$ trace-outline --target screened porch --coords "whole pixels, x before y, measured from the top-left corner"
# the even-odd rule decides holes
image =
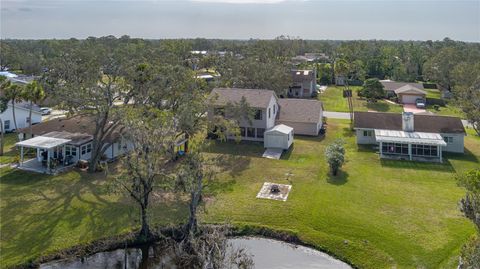
[[[398,159],[402,159],[420,161],[442,162],[442,148],[446,146],[446,143],[443,139],[440,134],[432,133],[410,132],[387,130],[375,130],[375,139],[379,144],[380,158]]]

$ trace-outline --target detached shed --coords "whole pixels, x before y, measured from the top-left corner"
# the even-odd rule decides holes
[[[293,142],[293,128],[283,124],[279,124],[268,130],[264,134],[264,148],[274,148],[287,150]]]

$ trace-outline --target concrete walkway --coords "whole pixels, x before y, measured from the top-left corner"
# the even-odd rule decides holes
[[[324,117],[328,118],[337,119],[344,119],[349,120],[350,118],[350,114],[345,112],[338,112],[324,111],[323,113]],[[462,122],[465,128],[466,127],[472,127],[472,126],[467,120],[463,120],[462,118]]]

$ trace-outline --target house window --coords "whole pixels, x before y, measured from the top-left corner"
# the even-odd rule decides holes
[[[271,108],[269,108],[268,111],[268,117],[270,120],[271,114]]]
[[[275,116],[276,112],[276,106],[274,103],[273,108],[273,113]]]
[[[257,137],[258,138],[264,138],[264,134],[265,130],[264,128],[258,128],[256,129]]]
[[[425,145],[421,145],[413,144],[412,147],[412,155],[421,156],[425,156],[429,157],[434,156],[438,156],[438,151],[437,146]]]
[[[225,116],[225,113],[224,108],[214,108],[214,114],[218,116]]]
[[[90,144],[86,144],[88,145],[83,145],[81,148],[81,154],[83,155],[92,151],[92,145]]]
[[[453,137],[444,137],[444,141],[449,144],[452,143],[453,143]]]
[[[121,145],[122,147],[121,142],[121,141],[117,143],[117,150],[120,151],[121,151]]]
[[[363,132],[363,136],[368,137],[374,136],[373,135],[373,131],[371,130],[364,130]]]
[[[262,110],[256,110],[254,118],[256,120],[262,120]]]
[[[66,146],[65,149],[65,155],[68,156],[75,156],[77,155],[77,151],[76,147],[72,146]]]
[[[240,135],[241,137],[245,137],[246,128],[244,127],[240,127]]]
[[[248,129],[247,127],[247,137],[254,138],[255,138],[255,128],[253,128],[249,127]]]
[[[382,152],[388,154],[408,155],[408,144],[396,143],[382,143]]]
[[[9,130],[10,128],[10,120],[5,120],[4,123],[4,128],[5,130]]]

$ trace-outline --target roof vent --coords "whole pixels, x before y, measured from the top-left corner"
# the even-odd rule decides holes
[[[402,127],[403,131],[408,132],[413,132],[414,130],[414,114],[411,112],[404,112],[402,115]]]

